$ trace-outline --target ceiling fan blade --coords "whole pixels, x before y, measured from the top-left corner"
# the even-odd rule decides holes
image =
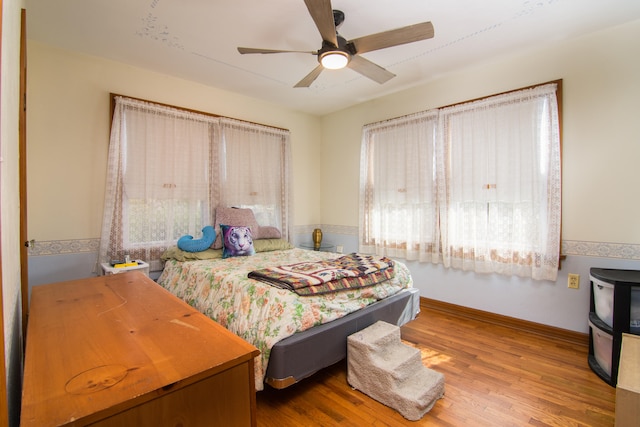
[[[301,53],[318,54],[314,51],[306,51],[288,50],[284,50],[266,49],[256,48],[238,47],[237,49],[240,54],[262,54],[285,53]]]
[[[348,67],[368,78],[382,84],[394,77],[396,75],[376,64],[358,55],[353,55],[349,63]]]
[[[354,45],[355,51],[359,54],[372,51],[432,38],[434,35],[434,29],[431,22],[425,22],[396,29],[357,38],[347,42]]]
[[[301,80],[294,86],[295,88],[304,87],[309,87],[321,73],[323,69],[323,65],[318,65],[317,67],[313,69],[310,73]]]
[[[338,45],[336,30],[334,20],[333,12],[330,0],[304,0],[310,14],[316,25],[324,41],[328,41],[337,47]]]

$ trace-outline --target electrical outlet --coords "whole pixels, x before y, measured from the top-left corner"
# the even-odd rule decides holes
[[[336,248],[336,252],[339,253],[343,253],[343,245],[337,245]]]
[[[578,274],[569,274],[568,277],[568,288],[575,289],[579,289],[580,275]]]

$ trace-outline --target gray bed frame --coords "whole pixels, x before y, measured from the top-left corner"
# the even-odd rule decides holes
[[[347,356],[347,337],[352,334],[361,330],[380,320],[400,326],[415,318],[419,311],[419,291],[414,288],[409,288],[341,318],[295,334],[275,344],[272,348],[265,377],[265,383],[276,389],[282,389],[296,383],[322,369],[338,362]]]

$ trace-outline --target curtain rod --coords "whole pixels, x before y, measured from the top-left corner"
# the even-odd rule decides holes
[[[467,100],[439,107],[434,107],[430,109],[418,112],[411,113],[387,119],[375,122],[364,124],[368,126],[386,122],[392,120],[407,118],[420,113],[432,110],[438,110],[460,105],[470,103],[492,97],[533,88],[550,84],[556,84],[557,86],[556,92],[561,94],[562,83],[563,79],[559,79],[550,81],[542,83],[536,84],[523,87],[494,94],[484,96],[469,100]],[[558,96],[559,114],[561,114],[561,96]]]
[[[221,115],[197,110],[174,105],[158,102],[136,97],[125,95],[123,95],[111,92],[110,95],[110,122],[114,121],[113,120],[113,116],[115,108],[115,97],[119,96],[122,97],[159,105],[172,108],[180,109],[188,112],[211,116],[211,117],[226,118],[255,125],[263,126],[284,131],[290,132],[290,130],[285,128],[253,122],[250,121]]]

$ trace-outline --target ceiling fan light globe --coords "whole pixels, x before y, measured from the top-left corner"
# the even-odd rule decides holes
[[[322,54],[320,58],[320,62],[324,68],[329,69],[341,69],[346,67],[349,62],[350,58],[346,52],[338,51],[330,51]]]

